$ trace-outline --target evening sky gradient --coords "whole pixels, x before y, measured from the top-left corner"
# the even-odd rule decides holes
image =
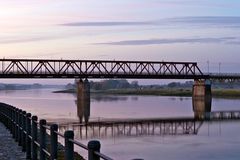
[[[72,59],[91,59],[124,60],[143,60],[166,61],[197,61],[203,70],[207,71],[207,62],[210,66],[210,71],[218,72],[220,63],[221,72],[238,72],[240,67],[240,0],[109,0],[105,1],[93,0],[44,0],[40,1],[26,0],[0,0],[0,54],[1,58],[31,58]]]

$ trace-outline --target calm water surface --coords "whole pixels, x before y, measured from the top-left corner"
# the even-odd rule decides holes
[[[205,122],[201,127],[197,135],[185,135],[145,136],[140,136],[112,137],[100,139],[102,146],[102,151],[115,159],[125,159],[140,158],[152,160],[171,160],[194,159],[199,160],[206,159],[221,160],[230,159],[235,160],[240,159],[240,154],[239,150],[240,146],[240,122],[236,121],[234,122]],[[194,115],[192,109],[192,98],[148,96],[107,96],[103,97],[94,95],[91,99],[90,116],[90,120],[93,120],[107,118],[148,118],[171,117],[191,117]],[[53,91],[49,89],[41,89],[37,90],[5,91],[0,91],[0,101],[16,106],[47,120],[58,122],[64,122],[77,121],[79,120],[76,103],[76,97],[72,94],[50,93]],[[235,110],[240,110],[240,100],[236,99],[213,99],[212,104],[212,111]],[[80,140],[85,144],[89,140]],[[75,137],[79,137],[77,132]]]

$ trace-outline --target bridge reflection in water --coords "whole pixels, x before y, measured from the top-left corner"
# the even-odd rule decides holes
[[[89,122],[86,124],[74,124],[60,125],[60,130],[62,131],[70,129],[74,130],[76,134],[80,139],[97,138],[122,137],[120,136],[133,136],[156,135],[175,135],[192,134],[196,134],[202,123],[202,121],[197,121],[192,118],[176,118],[172,119],[136,119],[132,120],[126,119],[118,119],[120,120],[114,119],[110,120],[110,119],[106,120],[106,119],[102,120]]]
[[[75,102],[77,106],[77,114],[79,118],[79,122],[82,123],[84,119],[85,124],[86,122],[87,124],[90,117],[90,85],[87,79],[85,81],[79,80],[81,81],[77,81],[77,99]]]
[[[80,139],[103,138],[107,138],[122,137],[127,136],[129,137],[134,136],[157,135],[193,135],[197,134],[203,123],[207,121],[210,122],[223,121],[236,120],[240,120],[240,111],[217,111],[211,112],[211,99],[193,98],[193,107],[194,117],[190,117],[186,118],[182,117],[178,118],[163,118],[141,119],[101,119],[93,120],[89,121],[90,113],[90,102],[85,103],[76,101],[79,119],[79,122],[75,122],[70,124],[60,124],[59,127],[60,131],[64,132],[66,130],[70,129],[74,130],[76,137]],[[112,100],[111,96],[110,98],[104,98],[105,101]],[[94,97],[98,100],[99,100],[99,97]]]

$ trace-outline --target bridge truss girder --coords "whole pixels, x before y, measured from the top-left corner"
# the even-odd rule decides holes
[[[82,60],[49,60],[27,59],[0,59],[0,77],[3,78],[134,78],[139,79],[143,78],[162,79],[188,79],[203,78],[203,74],[197,65],[197,63],[191,62],[163,62],[141,61],[104,61]]]

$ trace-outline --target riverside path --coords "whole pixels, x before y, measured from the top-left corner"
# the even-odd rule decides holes
[[[25,160],[26,158],[25,154],[22,152],[21,147],[19,147],[17,143],[16,143],[12,137],[12,136],[2,123],[0,123],[0,160]]]

